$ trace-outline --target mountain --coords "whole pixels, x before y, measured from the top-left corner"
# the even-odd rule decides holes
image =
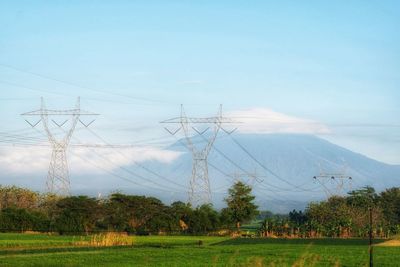
[[[289,134],[234,134],[232,137],[225,135],[217,139],[209,156],[209,177],[215,206],[220,207],[226,194],[227,189],[232,183],[235,172],[258,173],[257,181],[242,177],[245,182],[253,183],[254,191],[260,207],[280,212],[285,212],[294,208],[303,208],[310,201],[320,200],[333,193],[341,193],[367,185],[372,186],[378,191],[394,186],[400,186],[400,166],[385,164],[331,143],[323,139],[311,135]],[[162,164],[155,162],[147,162],[146,166],[168,177],[181,184],[188,185],[191,173],[192,155],[183,144],[186,141],[182,140],[167,148],[171,150],[183,151],[181,157],[171,164]],[[193,140],[197,147],[203,147],[205,138],[198,137]],[[322,173],[329,174],[328,178],[316,180],[312,178]],[[351,179],[342,179],[338,178],[340,174],[351,177]],[[329,178],[332,174],[336,176],[334,180]],[[177,198],[186,197],[176,193]]]
[[[395,186],[400,186],[400,166],[385,164],[331,143],[323,139],[311,135],[289,134],[241,134],[235,133],[231,136],[221,132],[208,156],[209,168],[209,177],[212,193],[213,204],[217,208],[223,207],[228,188],[232,185],[235,179],[241,179],[252,186],[257,202],[261,209],[266,209],[276,212],[286,212],[293,209],[303,209],[311,201],[316,201],[326,198],[329,194],[342,193],[368,185],[372,186],[378,191]],[[98,173],[80,173],[71,165],[71,185],[73,194],[106,195],[117,190],[131,194],[154,196],[167,203],[179,200],[186,201],[188,197],[187,193],[192,170],[192,155],[185,146],[185,140],[180,140],[165,149],[182,152],[180,156],[170,163],[162,163],[158,161],[150,161],[124,166],[104,173],[101,168]],[[43,171],[25,176],[12,172],[0,175],[5,184],[13,184],[37,190],[43,190],[45,175]],[[197,148],[204,146],[204,137],[198,136],[192,140]],[[312,178],[322,173],[329,174],[326,179],[316,180]],[[339,180],[338,173],[353,178]],[[258,179],[251,179],[248,174],[253,174],[255,171]],[[338,179],[331,179],[332,174]],[[235,177],[238,173],[243,175]],[[342,189],[340,182],[343,181]]]

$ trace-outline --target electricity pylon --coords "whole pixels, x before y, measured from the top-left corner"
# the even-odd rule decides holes
[[[48,139],[52,147],[52,153],[46,183],[47,191],[54,194],[66,196],[70,194],[70,187],[69,172],[66,152],[72,136],[78,122],[87,128],[95,121],[93,120],[87,124],[80,119],[81,116],[94,116],[99,115],[94,113],[84,111],[80,109],[80,98],[78,97],[75,108],[67,110],[55,110],[47,109],[43,98],[41,98],[41,109],[21,114],[22,116],[29,117],[39,117],[40,119],[32,124],[28,119],[24,120],[34,129],[41,121]],[[49,118],[57,118],[62,120],[61,122],[54,119],[50,121],[60,130],[62,130],[61,138],[57,137],[55,133],[53,133],[49,126]],[[68,129],[63,129],[70,120]]]
[[[327,196],[327,197],[336,196],[340,196],[347,192],[351,190],[352,181],[353,179],[350,175],[346,175],[346,171],[347,167],[345,164],[342,171],[333,173],[330,173],[323,171],[321,165],[320,168],[320,174],[316,176],[313,177],[314,181],[319,183],[323,188]]]
[[[259,183],[263,182],[263,179],[261,179],[262,176],[258,175],[257,170],[256,170],[252,173],[247,173],[249,172],[242,173],[238,171],[237,171],[230,175],[227,175],[231,178],[233,178],[234,182],[242,182],[251,187],[254,188],[254,186],[256,182]]]
[[[192,157],[193,161],[192,166],[192,173],[190,181],[189,196],[189,201],[193,207],[211,203],[211,193],[208,169],[208,156],[212,147],[223,124],[230,123],[236,123],[233,119],[222,116],[222,104],[220,107],[218,115],[214,117],[200,118],[187,117],[182,104],[181,109],[181,116],[160,122],[166,124],[177,124],[180,126],[172,131],[168,128],[164,128],[172,135],[175,136],[178,132],[182,130],[186,141],[185,145],[192,153]],[[194,137],[199,136],[203,139],[195,143]],[[195,125],[200,125],[207,127],[201,130],[195,127]],[[205,145],[199,147],[197,143],[205,143]],[[229,132],[224,130],[226,133],[230,134],[234,131]],[[206,137],[207,132],[211,132]]]

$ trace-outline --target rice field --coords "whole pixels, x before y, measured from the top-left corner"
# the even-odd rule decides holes
[[[351,239],[279,239],[244,238],[232,239],[225,237],[186,236],[143,236],[127,237],[132,239],[131,245],[113,246],[91,246],[92,236],[60,236],[25,234],[0,234],[0,266],[7,266],[192,266],[331,266],[367,266],[369,261],[367,240]],[[400,247],[394,246],[375,246],[374,251],[374,260],[375,266],[400,266]],[[382,243],[383,239],[375,242]]]

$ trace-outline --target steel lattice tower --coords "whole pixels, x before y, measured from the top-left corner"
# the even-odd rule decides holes
[[[249,172],[242,173],[239,171],[237,171],[230,175],[227,176],[231,178],[232,178],[234,183],[239,182],[239,181],[245,184],[254,188],[255,183],[259,183],[263,182],[263,178],[262,180],[261,177],[265,177],[258,174],[256,170],[255,171],[251,173]]]
[[[346,174],[348,166],[344,165],[342,171],[332,173],[324,171],[320,165],[320,174],[313,177],[314,181],[320,184],[323,188],[327,197],[336,196],[341,196],[351,190],[353,178]]]
[[[236,123],[231,119],[222,116],[222,105],[220,108],[218,115],[214,117],[200,118],[187,117],[184,110],[183,106],[181,106],[181,116],[161,122],[167,124],[179,124],[179,127],[173,131],[165,128],[170,134],[175,136],[178,132],[182,130],[186,141],[185,145],[192,153],[192,173],[189,186],[189,201],[193,207],[211,203],[211,192],[208,169],[208,156],[219,132],[223,124],[228,123]],[[205,141],[205,145],[199,148],[199,147],[195,145],[193,139],[196,135],[200,136]],[[201,131],[194,127],[199,124],[205,126],[209,126],[204,130]],[[206,137],[205,135],[206,131],[210,133]]]
[[[97,114],[80,110],[80,98],[78,98],[75,108],[67,110],[55,110],[47,109],[43,98],[41,98],[41,109],[23,114],[21,115],[27,117],[32,116],[32,117],[36,116],[40,118],[38,121],[33,124],[28,120],[25,121],[33,127],[36,127],[41,121],[49,142],[52,148],[52,153],[47,178],[46,184],[48,192],[59,195],[69,195],[70,191],[70,185],[68,164],[67,157],[67,149],[74,131],[79,121],[83,126],[88,127],[95,121],[93,120],[86,124],[80,120],[80,116],[96,116]],[[49,119],[58,128],[62,130],[62,134],[61,138],[53,134],[49,126]],[[61,117],[64,119],[59,123],[50,117]],[[67,124],[70,120],[69,127],[66,131],[63,127]]]

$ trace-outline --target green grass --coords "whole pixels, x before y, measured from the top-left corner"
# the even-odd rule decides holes
[[[135,237],[135,245],[131,247],[97,248],[72,247],[73,242],[82,237],[11,234],[0,234],[0,266],[7,266],[191,266],[282,266],[324,266],[367,266],[368,260],[368,249],[366,240],[353,239],[345,240],[323,239],[306,240],[302,239],[233,239],[217,237],[161,236]],[[375,266],[400,266],[400,247],[375,247]],[[203,240],[203,245],[198,245],[199,240]]]
[[[65,236],[51,235],[47,235],[39,234],[41,235],[31,234],[22,234],[8,233],[6,234],[0,234],[0,250],[10,248],[16,249],[31,248],[54,247],[58,247],[71,246],[75,241],[85,240],[89,237],[79,236]]]

